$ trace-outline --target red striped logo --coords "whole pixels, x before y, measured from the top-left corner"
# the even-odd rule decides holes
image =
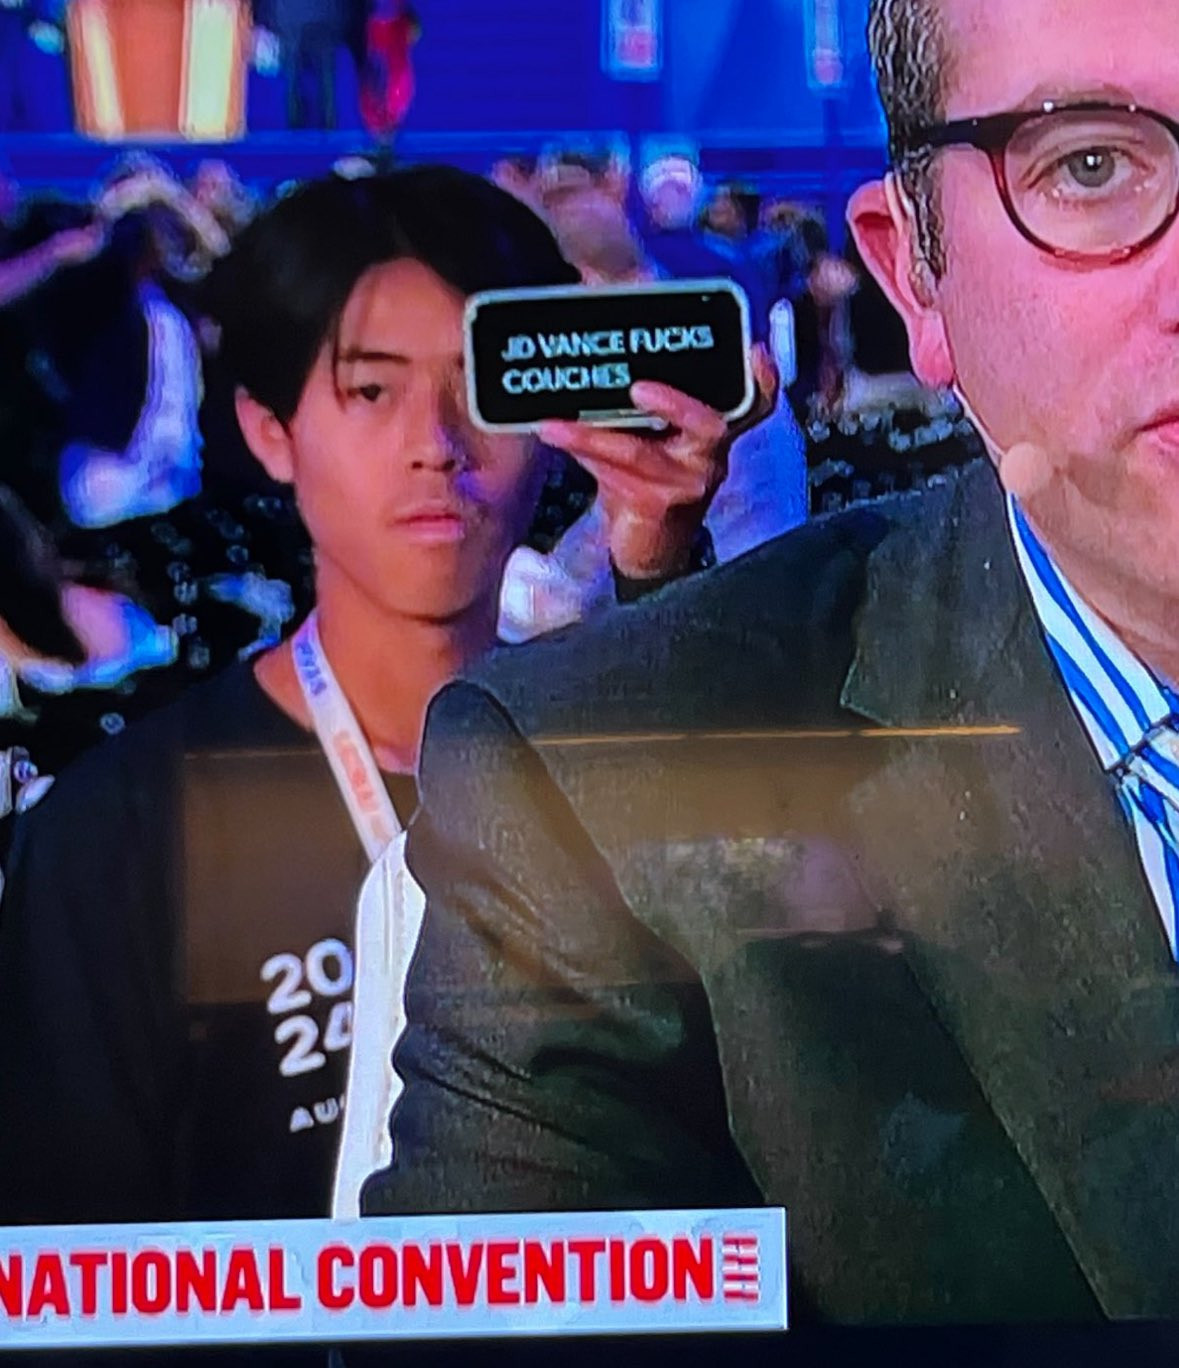
[[[722,1235],[722,1294],[725,1302],[757,1302],[760,1298],[760,1265],[758,1236],[752,1234],[726,1233]]]

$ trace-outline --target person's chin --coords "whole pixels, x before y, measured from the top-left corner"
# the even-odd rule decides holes
[[[396,594],[382,593],[381,600],[386,611],[392,616],[443,626],[459,622],[471,613],[481,596],[469,587],[453,580],[441,585],[437,582],[425,584],[407,579],[398,584]]]

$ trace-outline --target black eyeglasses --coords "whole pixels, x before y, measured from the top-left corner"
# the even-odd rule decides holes
[[[1041,108],[948,122],[923,129],[911,139],[898,162],[900,170],[925,154],[956,146],[971,146],[988,154],[1000,197],[1014,226],[1034,245],[1058,258],[1092,264],[1111,264],[1125,260],[1148,248],[1165,234],[1179,213],[1179,122],[1138,106],[1091,102],[1062,105],[1047,101]]]

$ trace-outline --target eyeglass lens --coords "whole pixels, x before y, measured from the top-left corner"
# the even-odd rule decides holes
[[[1160,229],[1175,210],[1179,194],[1179,145],[1166,126],[1148,114],[1132,111],[1061,111],[1031,119],[1018,129],[1005,150],[1005,170],[1012,209],[1031,235],[1052,248],[1082,255],[1100,255],[1140,245]]]

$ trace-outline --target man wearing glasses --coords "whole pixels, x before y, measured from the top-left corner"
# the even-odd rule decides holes
[[[407,1087],[393,1119],[396,1165],[369,1182],[369,1210],[719,1204],[748,1194],[788,1207],[795,1322],[1082,1320],[1179,1314],[1179,972],[1174,961],[1179,862],[1179,202],[1179,60],[1173,0],[872,0],[870,39],[892,138],[893,171],[854,196],[850,218],[863,256],[905,318],[919,378],[956,389],[977,419],[992,455],[943,486],[824,520],[568,641],[534,647],[442,693],[427,726],[422,780],[425,808],[408,850],[429,902],[398,1065]]]

